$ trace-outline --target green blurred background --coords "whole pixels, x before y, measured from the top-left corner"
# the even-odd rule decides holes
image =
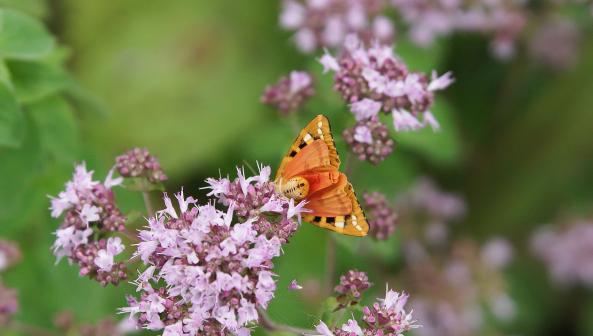
[[[294,136],[289,122],[258,102],[264,87],[292,69],[304,69],[315,73],[317,94],[298,117],[300,125],[319,112],[327,115],[339,131],[354,121],[314,57],[300,55],[289,42],[290,34],[278,28],[278,1],[179,1],[2,0],[2,8],[16,8],[44,22],[60,46],[41,56],[7,57],[0,70],[3,96],[12,84],[17,100],[2,96],[1,108],[21,110],[13,141],[0,149],[0,236],[18,240],[24,255],[23,262],[3,276],[7,285],[18,289],[21,307],[17,319],[39,326],[51,326],[53,315],[62,310],[72,310],[80,321],[94,321],[113,314],[117,307],[125,306],[124,293],[132,291],[131,285],[103,288],[98,283],[77,276],[77,269],[64,261],[56,266],[50,250],[59,221],[50,219],[47,195],[57,195],[72,172],[74,162],[86,161],[101,179],[119,154],[134,146],[146,147],[157,157],[170,178],[166,185],[171,192],[183,187],[198,196],[205,177],[234,172],[234,166],[258,160],[275,168]],[[421,175],[433,176],[444,188],[464,194],[469,206],[468,218],[454,229],[481,242],[493,235],[505,236],[515,245],[517,257],[508,273],[510,292],[518,305],[517,320],[503,329],[518,335],[593,335],[593,296],[584,289],[556,290],[548,280],[542,266],[531,259],[526,241],[536,226],[567,214],[589,214],[593,190],[593,37],[585,39],[578,65],[564,72],[552,72],[534,64],[523,52],[507,63],[490,58],[486,39],[468,34],[443,40],[430,49],[418,49],[404,40],[395,49],[414,70],[452,70],[458,81],[437,98],[434,113],[443,125],[440,133],[427,130],[412,134],[393,134],[399,146],[393,155],[377,167],[361,163],[351,176],[358,191],[378,190],[394,196]],[[318,302],[284,290],[293,277],[312,286],[323,278],[326,233],[305,224],[278,260],[279,288],[269,314],[277,321],[307,327],[317,322]],[[374,274],[367,261],[341,246],[338,251],[340,271],[355,266]],[[387,271],[398,270],[397,239],[382,244],[388,256]],[[141,206],[140,196],[122,190],[117,196],[125,210]],[[52,49],[50,39],[38,42],[37,47]],[[8,82],[6,71],[13,73],[25,72]],[[379,284],[370,297],[384,290]],[[64,64],[72,77],[63,71],[58,64]],[[342,154],[347,149],[338,137]]]

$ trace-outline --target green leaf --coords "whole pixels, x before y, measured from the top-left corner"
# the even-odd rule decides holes
[[[432,111],[436,118],[440,124],[440,130],[434,132],[429,126],[417,132],[400,132],[394,135],[394,137],[402,149],[406,149],[420,154],[430,161],[437,164],[444,165],[451,165],[459,161],[462,150],[462,146],[460,137],[451,107],[442,99],[438,98]]]
[[[22,141],[24,134],[24,126],[25,124],[22,112],[14,96],[4,82],[0,82],[0,146],[15,147],[19,147]]]
[[[19,101],[25,103],[33,102],[55,94],[65,89],[71,85],[72,80],[66,72],[56,66],[41,62],[15,61],[8,61],[7,65],[11,74],[17,96]]]
[[[0,0],[0,6],[5,7],[9,7],[13,9],[17,9],[38,18],[44,18],[48,13],[48,6],[49,2],[42,0]]]
[[[55,44],[54,39],[47,31],[40,22],[29,16],[14,10],[4,9],[0,9],[0,57],[10,59],[32,60],[41,58],[51,52]]]
[[[0,180],[0,222],[3,230],[7,230],[19,224],[16,221],[28,216],[33,212],[39,211],[32,207],[37,204],[32,199],[44,198],[46,193],[38,193],[32,192],[32,187],[42,172],[43,164],[40,154],[39,144],[39,140],[34,128],[28,121],[29,118],[21,117],[23,126],[28,131],[23,133],[24,136],[20,148],[8,148],[0,149],[0,176],[6,177]],[[5,112],[4,108],[0,107],[0,111]]]
[[[327,323],[332,324],[334,318],[335,318],[334,314],[335,310],[338,306],[339,305],[335,297],[331,296],[333,297],[329,297],[324,301],[323,302],[321,308],[321,317],[320,319],[327,322]]]
[[[103,116],[103,117],[108,115],[108,109],[104,103],[93,94],[86,89],[80,85],[74,80],[70,80],[69,85],[65,88],[64,92],[75,107],[79,111],[89,113],[93,113],[99,116]]]
[[[0,60],[0,82],[4,84],[7,87],[12,90],[13,86],[10,72],[4,60]]]
[[[58,95],[38,101],[27,108],[33,121],[37,126],[40,142],[44,151],[57,160],[65,163],[72,162],[76,159],[78,151],[78,135],[77,124],[73,112],[67,102]]]

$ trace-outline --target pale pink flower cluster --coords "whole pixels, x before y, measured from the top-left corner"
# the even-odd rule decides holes
[[[22,258],[22,254],[20,249],[17,243],[9,240],[0,239],[0,272],[4,271],[20,261]]]
[[[149,219],[147,228],[139,233],[140,241],[136,254],[147,267],[139,276],[136,282],[141,295],[139,299],[129,298],[129,306],[121,310],[136,316],[141,327],[153,330],[162,330],[163,335],[250,335],[250,327],[258,320],[258,309],[266,309],[276,290],[272,259],[280,255],[282,240],[272,231],[258,231],[255,224],[263,217],[280,217],[285,219],[265,219],[269,221],[292,221],[304,210],[294,206],[293,202],[275,193],[263,202],[263,197],[267,195],[270,167],[261,167],[259,176],[245,177],[242,169],[238,169],[239,176],[234,182],[226,178],[208,180],[212,196],[217,197],[219,204],[228,205],[223,212],[212,203],[199,206],[194,198],[184,196],[183,191],[175,195],[178,205],[177,210],[168,196],[164,197],[165,208]],[[260,206],[257,210],[252,208],[256,203]],[[277,216],[266,216],[273,213]]]
[[[408,254],[413,259],[417,255],[421,255],[419,247],[414,245],[416,240],[423,241],[429,245],[441,245],[445,243],[449,237],[450,224],[463,218],[468,210],[464,199],[457,194],[444,191],[439,189],[437,185],[431,180],[427,178],[420,178],[405,192],[398,197],[396,204],[396,212],[398,213],[401,223],[408,223],[414,225],[417,229],[413,231],[420,234],[416,237],[409,237],[407,243],[406,242]]]
[[[530,53],[534,59],[543,65],[554,70],[566,70],[577,63],[583,40],[583,33],[575,21],[569,18],[565,18],[557,15],[544,19],[537,27],[529,42],[529,49]]]
[[[2,277],[0,277],[0,329],[11,323],[14,316],[19,311],[19,302],[17,292],[16,290],[5,286]],[[0,239],[0,274],[20,261],[22,257],[22,254],[16,242]]]
[[[351,33],[356,33],[367,42],[374,41],[389,43],[393,40],[395,30],[392,21],[381,14],[386,6],[386,0],[284,0],[282,4],[282,8],[280,16],[280,24],[282,28],[295,32],[293,39],[300,52],[311,53],[318,49],[326,47],[330,48],[341,47],[346,36]]]
[[[512,57],[515,52],[515,43],[522,32],[527,20],[526,8],[523,1],[508,1],[504,0],[488,1],[476,0],[472,1],[446,0],[391,0],[392,4],[400,14],[402,18],[409,26],[409,32],[410,39],[419,45],[426,46],[432,44],[437,37],[447,35],[457,31],[466,32],[475,32],[492,36],[491,48],[496,57],[505,58]]]
[[[308,72],[302,71],[291,71],[289,75],[283,76],[274,84],[266,87],[260,99],[263,104],[269,105],[277,109],[282,115],[286,116],[297,111],[310,97],[314,95],[313,78]]]
[[[409,71],[406,64],[394,53],[391,46],[375,44],[369,48],[365,47],[355,35],[349,35],[346,40],[341,56],[337,58],[326,52],[320,59],[325,72],[331,71],[335,72],[334,83],[334,89],[340,93],[345,101],[350,104],[350,109],[357,121],[372,119],[377,119],[380,111],[393,116],[393,125],[396,131],[413,131],[429,126],[435,130],[439,129],[439,124],[434,116],[429,110],[434,100],[434,92],[447,88],[454,81],[450,72],[439,77],[434,70],[430,78],[423,73]]]
[[[120,336],[138,334],[138,331],[135,324],[125,317],[122,321],[117,321],[111,317],[104,318],[96,322],[88,323],[81,323],[76,320],[73,312],[69,311],[62,311],[54,316],[53,323],[59,334],[60,335],[98,336]]]
[[[305,200],[295,204],[294,199],[289,199],[276,193],[274,183],[270,180],[271,170],[269,166],[258,166],[260,174],[250,177],[246,177],[244,170],[237,168],[237,177],[233,181],[228,178],[209,178],[205,181],[210,185],[204,188],[212,190],[207,195],[215,197],[225,206],[234,206],[235,212],[241,219],[254,218],[253,226],[256,231],[268,237],[278,237],[283,244],[294,234],[301,219],[301,213],[307,212]],[[271,213],[281,216],[273,220],[262,214]],[[299,221],[292,220],[295,216]]]
[[[585,219],[572,221],[563,227],[545,227],[536,232],[531,239],[532,249],[536,256],[544,262],[553,280],[562,285],[581,285],[593,287],[593,222]]]
[[[502,270],[511,262],[513,251],[511,246],[506,240],[497,237],[491,239],[482,247],[469,241],[461,241],[455,242],[450,255],[440,251],[433,257],[415,261],[409,265],[408,278],[413,287],[412,292],[415,299],[410,303],[417,318],[423,322],[423,328],[415,333],[422,336],[468,336],[480,334],[483,329],[485,316],[490,314],[500,321],[507,322],[512,320],[516,314],[516,304],[506,291],[506,284]]]
[[[122,183],[122,178],[113,178],[111,170],[103,183],[92,179],[93,171],[87,171],[85,164],[76,165],[72,180],[66,183],[65,190],[59,193],[58,197],[51,197],[51,204],[50,208],[52,217],[56,218],[65,213],[64,219],[60,227],[55,233],[57,238],[53,245],[53,251],[58,260],[64,257],[68,257],[69,261],[78,264],[80,268],[80,275],[95,279],[105,285],[109,283],[116,284],[126,277],[126,269],[123,263],[114,261],[114,257],[120,254],[125,249],[119,237],[101,238],[95,238],[95,233],[104,235],[117,231],[124,231],[126,219],[115,203],[114,196],[111,188]]]
[[[404,293],[399,293],[387,288],[385,298],[379,299],[371,305],[363,308],[362,323],[357,322],[354,318],[350,319],[339,328],[330,328],[322,321],[316,326],[316,330],[320,335],[327,336],[369,336],[373,335],[394,336],[399,336],[412,329],[420,327],[413,318],[412,312],[407,312],[404,308],[408,300],[408,295]]]

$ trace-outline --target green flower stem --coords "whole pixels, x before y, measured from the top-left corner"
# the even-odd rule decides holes
[[[259,319],[260,327],[270,332],[285,332],[292,333],[298,335],[314,335],[318,333],[313,330],[305,329],[291,326],[277,323],[275,321],[271,320],[269,316],[265,310],[258,308]]]

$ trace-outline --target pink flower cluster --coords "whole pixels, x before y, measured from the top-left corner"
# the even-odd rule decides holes
[[[536,256],[544,262],[552,278],[557,282],[564,285],[581,285],[593,287],[593,249],[593,221],[582,219],[573,221],[562,227],[546,227],[538,231],[532,236],[531,241],[532,249]]]
[[[11,322],[13,317],[17,312],[19,308],[19,305],[17,293],[15,289],[10,288],[6,287],[0,280],[0,327],[5,326]]]
[[[287,76],[282,76],[276,84],[267,86],[263,94],[260,99],[262,103],[275,107],[278,110],[285,116],[297,111],[314,93],[313,82],[313,78],[309,73],[302,71],[293,71]]]
[[[391,21],[381,14],[386,5],[386,0],[284,0],[280,17],[280,26],[287,30],[295,31],[294,40],[299,50],[305,53],[309,53],[324,47],[332,48],[341,46],[348,33],[355,33],[368,42],[377,41],[390,44],[394,36],[394,28]]]
[[[284,230],[282,222],[291,222],[289,231],[294,233],[293,217],[298,217],[303,210],[301,205],[295,207],[293,202],[269,190],[269,167],[261,167],[259,175],[245,178],[242,170],[238,169],[239,176],[234,182],[226,178],[208,180],[211,195],[217,198],[219,204],[227,205],[226,210],[221,211],[212,203],[199,206],[194,198],[184,196],[183,191],[175,195],[178,205],[178,211],[168,196],[163,197],[166,208],[149,219],[147,228],[139,233],[140,241],[136,254],[147,267],[139,276],[136,282],[141,293],[140,298],[128,298],[128,305],[122,311],[138,316],[138,322],[142,327],[152,330],[162,330],[164,335],[249,335],[251,326],[258,320],[258,309],[266,309],[276,290],[272,259],[281,254],[282,239],[275,234]],[[268,221],[265,225],[261,224],[262,219]]]
[[[345,274],[340,277],[340,283],[333,289],[338,295],[337,299],[342,307],[358,303],[361,299],[362,293],[370,288],[371,284],[366,273],[355,269],[354,270],[350,270]]]
[[[467,211],[464,199],[458,195],[440,190],[433,181],[427,178],[419,178],[406,192],[399,196],[396,203],[396,211],[399,216],[401,223],[407,223],[416,227],[415,232],[420,235],[416,237],[408,237],[407,242],[408,255],[414,259],[413,255],[423,254],[419,250],[421,246],[415,246],[417,240],[423,240],[429,245],[441,245],[446,242],[449,236],[449,227],[451,223],[464,217]]]
[[[134,178],[143,177],[152,183],[158,183],[167,180],[167,176],[163,172],[157,159],[149,153],[147,149],[143,148],[134,148],[116,158],[116,168],[120,175],[127,178]]]
[[[56,218],[65,213],[64,219],[56,233],[57,238],[53,245],[53,251],[59,262],[63,256],[80,266],[80,275],[89,277],[98,281],[103,285],[110,283],[116,284],[127,276],[124,263],[114,261],[114,257],[123,251],[124,247],[119,237],[113,237],[107,238],[106,235],[118,231],[124,231],[126,218],[117,207],[115,203],[112,187],[121,184],[122,178],[112,178],[113,168],[109,173],[106,179],[103,183],[92,179],[93,171],[87,171],[85,164],[76,165],[72,181],[67,181],[65,190],[59,193],[58,197],[51,197],[51,204],[50,208],[52,217]]]
[[[334,83],[334,88],[350,106],[351,111],[358,121],[378,118],[378,114],[382,111],[387,114],[391,114],[393,118],[393,125],[396,131],[418,130],[430,125],[435,130],[439,128],[439,124],[429,109],[432,105],[434,100],[434,92],[444,89],[454,82],[450,72],[438,77],[434,71],[431,78],[422,73],[409,71],[405,63],[395,55],[391,46],[383,46],[376,44],[369,48],[365,47],[355,35],[349,35],[345,42],[344,49],[340,57],[336,59],[328,53],[321,57],[320,62],[324,68],[324,72],[331,71],[335,72]]]
[[[363,308],[362,324],[359,324],[355,319],[351,319],[339,328],[330,329],[322,320],[316,327],[317,332],[324,336],[369,336],[373,335],[392,336],[399,336],[412,329],[420,327],[413,318],[411,312],[406,312],[404,308],[408,299],[408,295],[404,293],[399,293],[387,288],[386,294],[384,299],[380,299],[371,305]]]
[[[392,152],[395,146],[395,142],[390,136],[388,127],[382,123],[376,118],[357,121],[353,127],[345,129],[342,135],[354,154],[362,161],[367,161],[376,165],[386,159]]]
[[[251,177],[246,177],[243,169],[237,168],[237,177],[232,181],[228,178],[209,178],[205,181],[210,185],[204,188],[212,190],[207,195],[215,197],[225,206],[234,206],[235,212],[241,219],[253,218],[253,229],[269,238],[278,237],[282,243],[286,243],[296,230],[300,221],[302,212],[309,211],[305,208],[306,202],[295,204],[293,199],[289,199],[276,193],[274,183],[270,180],[271,168],[267,166],[259,166],[259,174]],[[265,214],[276,214],[272,217]],[[293,220],[296,215],[298,222]]]
[[[498,320],[507,322],[513,319],[516,313],[515,303],[506,291],[506,284],[502,270],[512,259],[513,250],[508,242],[500,238],[493,238],[481,247],[470,241],[456,241],[450,254],[440,251],[431,258],[413,261],[408,267],[407,274],[414,298],[411,304],[417,318],[423,322],[423,328],[416,333],[423,336],[466,336],[483,334],[484,320],[487,315],[492,315]]]
[[[534,59],[543,65],[554,70],[566,70],[577,63],[579,56],[584,34],[574,20],[556,15],[546,18],[538,25],[529,42],[529,49],[530,53]]]
[[[135,324],[131,323],[129,319],[125,319],[121,321],[116,321],[110,316],[93,323],[79,323],[76,321],[73,313],[69,311],[62,311],[53,318],[54,324],[60,335],[98,336],[120,336],[136,334],[138,333]]]
[[[0,239],[0,272],[5,270],[9,268],[17,263],[22,259],[22,255],[19,246],[14,242],[8,240]]]
[[[14,316],[17,312],[19,308],[19,304],[17,292],[16,290],[5,286],[1,277],[0,279],[0,329],[5,326],[11,323]],[[22,257],[22,254],[18,245],[14,242],[7,240],[0,239],[0,272],[3,272],[20,261]]]
[[[373,192],[369,193],[365,192],[363,195],[365,209],[370,226],[370,230],[369,234],[374,238],[378,240],[387,240],[395,231],[398,217],[395,211],[388,201],[385,195],[379,192]]]
[[[513,56],[515,49],[515,42],[521,33],[527,21],[527,15],[524,3],[520,1],[472,1],[464,2],[456,0],[391,0],[392,4],[400,14],[402,18],[409,26],[409,33],[410,39],[419,45],[424,46],[430,45],[437,37],[450,34],[456,31],[469,32],[476,32],[493,36],[491,47],[494,54],[501,58],[507,58]]]

